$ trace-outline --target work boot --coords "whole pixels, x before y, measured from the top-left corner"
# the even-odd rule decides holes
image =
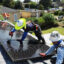
[[[45,41],[43,37],[41,35],[40,37],[39,35],[38,40],[40,44],[45,44]]]
[[[45,41],[43,37],[42,38],[42,44],[45,44]]]
[[[10,48],[12,48],[11,45],[11,40],[8,40],[7,43],[8,48],[12,49]]]
[[[23,48],[23,43],[20,42],[19,51],[18,49],[19,53]]]
[[[23,44],[22,40],[18,39],[17,40],[19,43],[20,41],[20,47],[18,48],[22,48],[23,46]]]
[[[8,40],[7,42],[7,46],[8,44],[10,47],[11,43],[11,40]]]

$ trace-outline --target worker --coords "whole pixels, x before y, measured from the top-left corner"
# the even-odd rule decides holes
[[[50,54],[57,48],[57,55],[56,64],[62,64],[64,57],[64,43],[60,36],[59,32],[57,31],[53,31],[50,36],[50,40],[54,43],[53,44],[45,53],[40,53],[40,55],[44,57]]]
[[[44,45],[45,41],[43,37],[41,35],[41,28],[38,26],[40,25],[34,24],[30,19],[27,23],[26,20],[27,19],[21,18],[16,22],[15,27],[15,29],[14,27],[10,33],[9,31],[9,35],[12,36],[13,36],[13,33],[17,30],[24,29],[24,32],[22,37],[20,41],[20,46],[22,43],[22,42],[26,37],[28,32],[30,31],[34,31],[34,32],[40,42],[41,39]]]

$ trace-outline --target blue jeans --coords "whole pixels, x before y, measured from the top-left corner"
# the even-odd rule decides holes
[[[64,57],[64,47],[58,47],[57,50],[57,57],[56,64],[62,64]],[[56,47],[53,45],[52,47],[48,49],[48,51],[44,54],[48,55],[52,53],[55,49]]]
[[[59,47],[57,50],[57,57],[56,64],[62,64],[64,57],[64,47]]]
[[[47,50],[45,54],[48,55],[52,53],[55,49],[56,47],[54,45],[52,46]]]
[[[23,41],[26,37],[28,32],[24,32],[22,36],[21,41]],[[11,32],[15,32],[16,30],[14,27]]]

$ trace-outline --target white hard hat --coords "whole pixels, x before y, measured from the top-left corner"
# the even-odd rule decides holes
[[[53,42],[59,41],[61,39],[60,36],[59,32],[57,31],[53,31],[50,36],[50,40]]]

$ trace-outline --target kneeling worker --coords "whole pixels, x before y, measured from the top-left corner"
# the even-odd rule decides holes
[[[45,56],[49,55],[50,54],[57,48],[57,57],[56,64],[62,64],[64,57],[64,43],[62,39],[61,40],[60,35],[57,31],[53,31],[50,36],[50,40],[53,42],[53,46],[50,47],[52,48],[47,49],[49,50],[44,53],[40,53],[40,55],[44,57]]]
[[[15,26],[16,27],[12,29],[10,33],[9,31],[9,35],[12,36],[13,36],[13,33],[17,30],[24,29],[24,32],[20,41],[20,46],[22,43],[22,42],[26,37],[28,32],[30,31],[34,31],[34,32],[40,42],[41,39],[44,45],[45,41],[43,37],[41,35],[41,27],[40,29],[39,25],[32,23],[32,21],[30,19],[27,23],[25,18],[21,18],[16,22]]]

